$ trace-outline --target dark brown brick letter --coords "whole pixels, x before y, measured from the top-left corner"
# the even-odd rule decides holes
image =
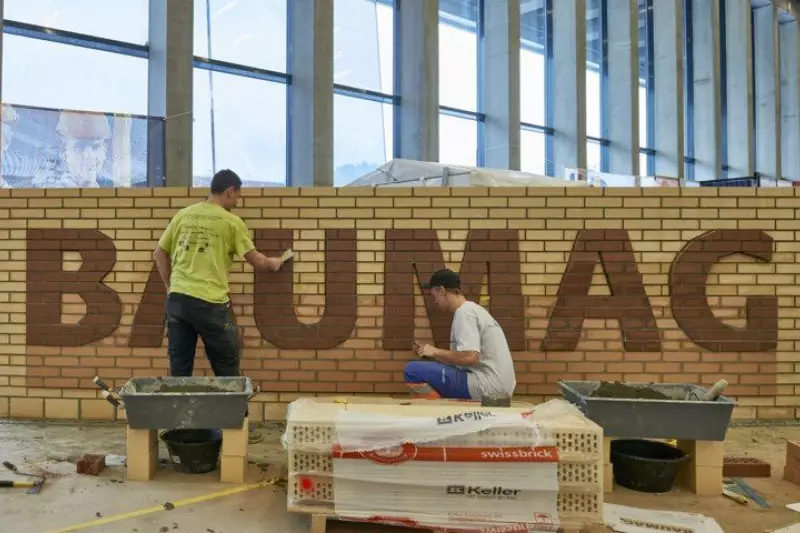
[[[103,284],[103,280],[113,268],[116,260],[116,251],[112,239],[97,230],[64,230],[60,229],[38,230],[27,230],[27,302],[26,309],[27,317],[26,332],[28,345],[51,346],[82,346],[102,339],[112,334],[121,322],[122,304],[116,292]],[[86,315],[76,324],[61,324],[61,306],[63,294],[77,294],[84,300],[87,310]],[[83,261],[78,271],[63,271],[63,252],[78,252]]]
[[[580,341],[584,319],[617,319],[623,335],[623,343],[627,352],[656,352],[661,350],[660,334],[635,259],[627,230],[582,230],[577,237],[566,270],[559,287],[557,301],[551,315],[545,339],[542,343],[542,351],[574,351]],[[595,265],[599,262],[602,266],[611,294],[607,296],[589,296]]]
[[[707,286],[708,276],[714,264],[724,257],[736,254],[742,254],[761,261],[770,261],[773,253],[773,238],[766,233],[758,230],[720,230],[707,233],[692,240],[684,247],[672,263],[669,279],[672,314],[678,325],[694,343],[713,352],[764,352],[776,349],[778,340],[778,296],[746,296],[746,329],[736,328],[723,323],[714,316],[707,299]]]
[[[325,244],[325,308],[322,318],[315,324],[303,324],[298,320],[294,309],[293,294],[293,262],[286,263],[278,273],[255,272],[255,306],[254,311],[256,324],[265,339],[281,349],[294,349],[321,350],[334,348],[346,341],[354,330],[357,318],[357,251],[356,232],[352,230],[327,230]],[[257,248],[267,255],[279,255],[287,249],[292,247],[293,239],[291,230],[256,230],[255,235]]]
[[[134,316],[131,332],[128,344],[129,347],[160,347],[163,343],[165,319],[165,310],[167,293],[165,285],[154,263],[148,278],[143,296]]]
[[[479,301],[484,280],[488,278],[489,294],[489,309],[504,329],[510,348],[514,351],[525,351],[525,314],[520,265],[518,232],[514,230],[474,230],[469,233],[461,269],[462,286],[469,300]],[[435,230],[389,230],[387,234],[386,256],[383,348],[389,350],[409,350],[414,337],[414,298],[415,266],[418,276],[417,282],[426,282],[432,273],[446,265]],[[437,310],[430,299],[426,297],[426,308],[433,332],[435,345],[444,348],[449,347],[449,337],[452,318]]]

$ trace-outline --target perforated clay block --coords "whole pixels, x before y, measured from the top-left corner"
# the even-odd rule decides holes
[[[750,457],[725,457],[723,465],[723,477],[734,477],[749,478],[763,477],[767,478],[771,477],[771,464],[759,459]]]
[[[286,439],[289,455],[288,500],[291,506],[298,506],[322,514],[333,514],[335,494],[332,447],[336,440],[336,433],[333,423],[337,409],[345,409],[345,404],[334,404],[323,397],[301,406],[291,406],[288,417]],[[543,420],[539,421],[555,441],[559,455],[558,475],[559,491],[557,501],[559,515],[563,525],[582,525],[602,523],[603,489],[603,433],[601,428],[578,413],[579,417],[563,417],[558,420]],[[449,447],[512,446],[535,442],[535,432],[523,426],[508,428],[497,428],[465,436],[448,438],[428,445]],[[464,407],[437,404],[425,409],[424,413],[417,411],[417,416],[439,416],[463,411]],[[515,408],[495,409],[486,410],[521,413],[524,409]],[[359,410],[360,405],[352,405],[350,410]],[[375,413],[379,407],[365,409]]]

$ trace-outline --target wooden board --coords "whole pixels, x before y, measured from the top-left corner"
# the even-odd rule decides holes
[[[311,520],[310,533],[442,533],[441,531],[432,529],[423,529],[376,524],[349,522],[341,520],[334,516],[323,514],[311,514]],[[582,529],[578,528],[566,528],[557,530],[555,533],[581,533]]]

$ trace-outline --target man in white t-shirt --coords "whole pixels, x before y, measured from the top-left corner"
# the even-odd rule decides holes
[[[436,305],[443,311],[453,313],[451,332],[450,349],[446,350],[415,341],[412,350],[423,360],[410,362],[405,368],[404,376],[406,384],[414,397],[429,399],[448,398],[480,401],[486,399],[498,400],[511,399],[516,385],[513,362],[505,335],[501,327],[485,308],[466,299],[461,288],[459,274],[445,268],[434,273],[428,284],[423,284],[423,288],[429,291]]]

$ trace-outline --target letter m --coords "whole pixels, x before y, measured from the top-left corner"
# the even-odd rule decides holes
[[[522,290],[518,232],[514,230],[471,230],[468,235],[460,271],[463,290],[469,300],[479,302],[484,281],[488,284],[489,310],[503,328],[512,351],[526,350],[525,331],[525,303]],[[415,289],[420,283],[428,281],[432,273],[445,267],[445,259],[435,230],[388,230],[387,235],[385,271],[385,291],[383,321],[383,348],[389,350],[409,350],[415,335]],[[443,348],[449,347],[451,317],[437,310],[430,297],[425,295],[425,305],[436,345]]]

